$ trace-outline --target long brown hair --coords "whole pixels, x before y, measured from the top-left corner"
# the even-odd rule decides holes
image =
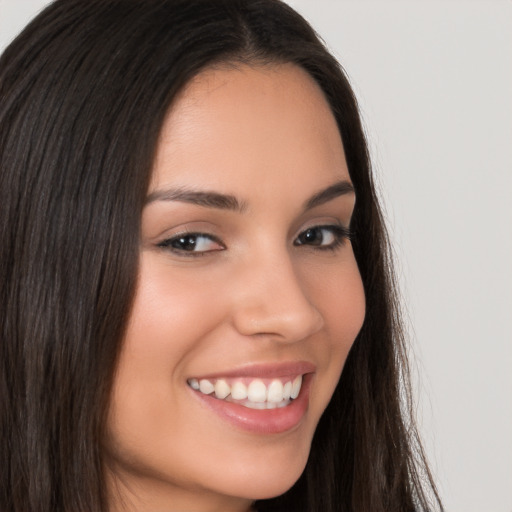
[[[134,294],[138,260],[140,219],[160,128],[171,103],[183,86],[200,71],[215,64],[290,62],[304,68],[320,85],[337,120],[357,198],[352,224],[354,250],[366,292],[366,320],[346,362],[342,377],[317,429],[306,471],[285,495],[256,503],[259,511],[380,512],[442,509],[412,418],[407,364],[386,234],[374,188],[366,144],[355,98],[343,71],[305,20],[280,0],[56,0],[25,28],[0,58],[0,428],[0,507],[13,512],[86,511],[107,510],[101,449],[115,364]]]

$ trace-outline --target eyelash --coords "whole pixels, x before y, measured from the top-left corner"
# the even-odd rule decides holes
[[[211,252],[216,252],[225,249],[224,244],[216,237],[210,234],[198,232],[184,232],[163,241],[157,244],[158,247],[169,250],[181,256],[190,257],[199,257]],[[192,245],[196,245],[198,238],[204,238],[219,245],[222,249],[216,249],[208,251],[198,251],[188,250],[178,247],[172,245],[182,243],[187,239]]]
[[[200,257],[210,253],[220,251],[226,248],[224,244],[216,237],[210,234],[198,232],[184,232],[162,241],[157,244],[158,247],[169,250],[174,253],[186,257]],[[321,251],[334,251],[344,244],[346,241],[351,239],[352,235],[350,229],[337,225],[321,225],[317,226],[313,226],[301,232],[292,244],[295,246],[306,246]],[[324,230],[330,232],[334,239],[332,243],[325,245],[300,241],[301,237]],[[188,250],[175,246],[188,240],[192,247],[197,246],[197,239],[204,238],[209,240],[214,243],[219,245],[222,249],[217,249],[201,251]]]

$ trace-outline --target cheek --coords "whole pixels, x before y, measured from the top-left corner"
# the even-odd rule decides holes
[[[320,269],[316,272],[309,271],[303,278],[311,301],[320,312],[324,321],[324,332],[326,341],[334,351],[348,352],[361,328],[365,317],[365,295],[361,277],[354,257],[351,250],[342,264],[334,264],[329,267]]]
[[[175,275],[170,279],[168,269],[163,265],[152,265],[151,255],[144,255],[139,277],[136,295],[117,367],[111,406],[110,423],[112,436],[124,445],[136,449],[148,447],[148,439],[154,438],[157,431],[168,434],[180,428],[175,413],[179,406],[179,394],[186,382],[183,369],[201,350],[201,340],[214,328],[220,313],[214,310],[214,293],[211,286],[204,286],[201,293],[190,287],[190,281]],[[206,310],[211,314],[205,315]]]
[[[314,389],[319,403],[324,409],[331,397],[338,382],[349,352],[363,324],[365,316],[365,297],[363,285],[355,259],[351,258],[342,265],[324,271],[324,275],[329,277],[324,279],[310,273],[308,284],[311,300],[320,311],[324,320],[324,328],[322,334],[311,347],[319,364],[319,374],[323,379],[319,378]]]
[[[192,278],[185,270],[180,272],[172,271],[160,255],[144,253],[138,282],[139,283],[123,346],[122,363],[118,366],[125,371],[138,371],[142,381],[142,375],[147,375],[150,380],[157,380],[166,371],[168,385],[172,379],[180,379],[179,370],[203,349],[202,340],[215,329],[223,315],[222,305],[218,299],[218,278],[206,272],[199,277]]]
[[[342,279],[338,280],[340,284],[331,283],[333,300],[325,305],[328,328],[338,342],[333,344],[346,353],[348,353],[364,322],[366,306],[364,290],[361,278],[355,262],[353,268],[345,272]]]
[[[147,337],[150,332],[154,336],[158,333],[167,338],[171,335],[175,338],[182,339],[184,334],[189,333],[208,319],[204,316],[205,307],[214,305],[217,288],[214,284],[213,276],[204,275],[199,279],[191,279],[187,272],[178,272],[174,271],[152,254],[144,254],[139,277],[139,283],[134,306],[129,324],[129,329],[136,338]]]

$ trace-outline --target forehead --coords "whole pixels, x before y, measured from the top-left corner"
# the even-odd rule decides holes
[[[334,116],[319,86],[303,69],[291,64],[250,67],[244,64],[237,67],[209,69],[201,73],[185,87],[172,106],[163,125],[157,151],[150,190],[164,185],[187,186],[197,183],[209,188],[226,188],[227,183],[234,193],[237,188],[256,187],[260,189],[267,184],[295,184],[298,179],[304,182],[312,181],[315,188],[334,181],[349,178],[344,155],[343,146]]]

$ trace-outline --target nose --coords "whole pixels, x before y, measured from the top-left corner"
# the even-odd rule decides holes
[[[282,342],[293,342],[302,340],[319,331],[325,323],[320,312],[310,300],[305,290],[305,284],[296,271],[290,258],[287,254],[266,256],[255,258],[249,262],[245,262],[232,277],[236,291],[233,296],[233,323],[238,332],[246,336],[257,335],[266,335]]]

